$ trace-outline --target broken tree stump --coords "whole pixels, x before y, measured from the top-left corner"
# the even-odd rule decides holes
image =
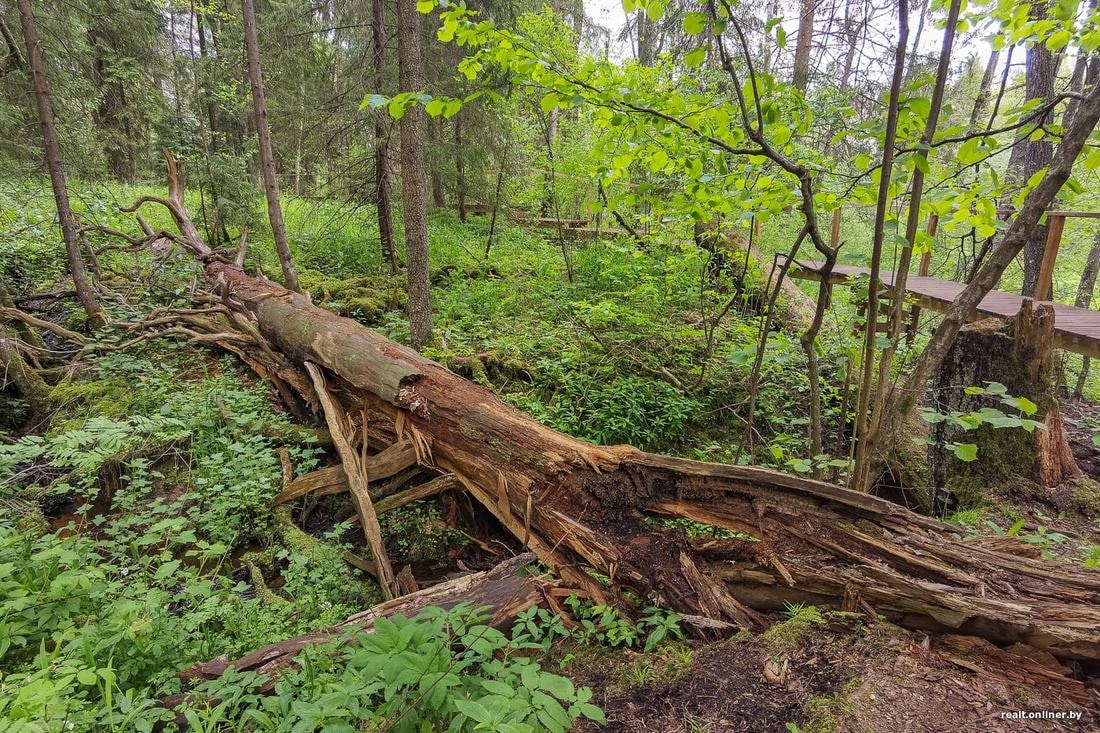
[[[930,478],[935,491],[932,511],[940,515],[948,505],[972,506],[979,502],[986,487],[1023,478],[1048,489],[1081,475],[1067,440],[1058,403],[1052,354],[1055,316],[1052,305],[1025,299],[1017,318],[1006,323],[991,318],[965,325],[933,380],[933,406],[939,413],[970,412],[992,407],[1014,417],[1019,411],[1002,403],[999,396],[966,394],[965,387],[984,387],[992,381],[1005,385],[1007,395],[1026,398],[1034,403],[1037,411],[1029,418],[1043,422],[1046,428],[1029,433],[1020,428],[998,428],[988,423],[967,432],[947,421],[935,423],[930,430],[929,462]],[[952,442],[977,444],[977,460],[967,462],[956,458],[943,446]]]

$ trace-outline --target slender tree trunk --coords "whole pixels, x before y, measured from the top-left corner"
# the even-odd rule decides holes
[[[66,248],[68,264],[78,298],[88,317],[90,325],[94,328],[102,327],[108,322],[107,315],[98,301],[87,276],[81,253],[79,237],[69,200],[60,146],[54,124],[54,114],[50,97],[50,90],[31,4],[31,0],[17,0],[30,69],[39,120],[42,132],[45,157],[51,180],[61,231]]]
[[[460,221],[466,222],[467,218],[466,205],[466,185],[464,159],[465,155],[462,136],[463,118],[461,111],[455,116],[454,133],[456,177],[456,204],[458,208]]]
[[[921,222],[921,205],[923,196],[924,174],[922,168],[918,167],[913,172],[906,224],[905,243],[899,258],[893,283],[894,296],[890,313],[889,343],[883,352],[878,369],[878,377],[869,429],[866,434],[866,442],[871,445],[876,441],[887,408],[886,401],[888,383],[892,375],[892,360],[900,341],[901,329],[906,311],[906,284],[919,226]],[[921,145],[930,146],[936,130],[949,74],[956,27],[962,0],[951,0],[948,13],[928,116],[921,140]],[[866,491],[871,489],[870,482],[875,478],[866,468],[870,454],[864,453],[864,462],[857,465],[857,473],[861,473],[861,482],[854,487]]]
[[[816,4],[816,0],[801,0],[801,5],[795,51],[793,77],[793,85],[797,90],[805,91],[809,80],[809,66],[812,47]]]
[[[377,114],[374,122],[376,205],[382,254],[388,264],[390,274],[395,275],[398,271],[398,261],[393,230],[388,154],[389,140],[381,114]],[[376,84],[381,91],[384,81],[385,53],[385,14],[383,0],[372,0],[372,44],[373,68]]]
[[[0,58],[0,77],[2,77],[7,73],[16,69],[25,68],[26,64],[25,60],[18,44],[14,36],[4,20],[0,17],[0,37],[2,37],[7,48],[7,54],[2,58]]]
[[[433,320],[430,287],[429,254],[425,200],[428,189],[428,177],[424,149],[426,138],[427,117],[422,107],[418,105],[409,109],[400,120],[403,209],[406,242],[410,332],[413,346],[419,348],[432,340]],[[398,0],[399,49],[399,84],[401,92],[418,91],[422,86],[422,61],[420,45],[420,20],[415,0]]]
[[[983,117],[990,98],[992,83],[1000,57],[1000,50],[994,50],[991,54],[986,66],[972,110],[969,122],[971,129],[975,129],[979,119]]]
[[[298,279],[293,264],[283,216],[281,211],[279,190],[268,122],[267,108],[262,73],[253,0],[241,0],[248,71],[254,109],[254,119],[259,145],[259,153],[269,218],[277,252],[286,284],[290,290],[299,291]]]
[[[1036,42],[1027,48],[1025,84],[1027,100],[1037,99],[1047,102],[1053,98],[1056,73],[1055,55],[1042,43]],[[1053,144],[1048,137],[1037,141],[1025,139],[1018,143],[1010,156],[1009,171],[1017,173],[1016,179],[1021,187],[1035,174],[1049,165],[1053,152]],[[1041,225],[1034,228],[1024,249],[1024,275],[1022,293],[1027,296],[1034,294],[1047,238],[1047,225]],[[1042,21],[1049,16],[1049,8],[1046,0],[1032,4],[1031,15],[1032,20]],[[1051,122],[1052,117],[1049,113],[1041,122],[1046,123]],[[1023,135],[1030,134],[1030,127]]]
[[[906,71],[904,77],[904,83],[908,83],[920,69],[920,46],[927,18],[929,4],[928,0],[922,0],[920,8],[918,12],[918,22],[915,31],[912,35],[912,49],[908,58]]]
[[[1095,237],[1087,258],[1086,264],[1081,276],[1075,302],[1075,307],[1087,309],[1091,307],[1092,300],[1098,273],[1100,269],[1100,231]],[[1082,361],[1082,366],[1075,385],[1074,394],[1078,399],[1082,396],[1085,383],[1088,377],[1091,365],[1089,357],[1085,356]]]
[[[873,380],[877,337],[877,326],[881,260],[886,216],[889,202],[889,189],[893,166],[900,98],[908,36],[908,0],[899,0],[898,12],[899,36],[896,47],[887,114],[873,235],[872,254],[861,373],[855,419],[855,432],[854,451],[855,467],[850,483],[853,488],[864,487],[869,463],[870,433],[869,410]]]

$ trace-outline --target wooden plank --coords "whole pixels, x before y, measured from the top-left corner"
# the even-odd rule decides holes
[[[1054,303],[1055,317],[1055,347],[1094,358],[1100,358],[1100,312],[1061,304]],[[924,276],[915,276],[908,279],[906,291],[921,307],[936,312],[944,312],[966,285]],[[971,316],[971,321],[986,317],[1006,319],[1016,317],[1024,296],[993,290],[982,301]],[[832,284],[842,284],[853,278],[870,273],[867,268],[849,265],[835,265],[829,279]],[[820,281],[819,262],[800,262],[790,268],[789,277]],[[893,272],[881,272],[883,283],[889,287],[893,282]]]
[[[1048,235],[1046,241],[1038,279],[1035,290],[1035,299],[1040,300],[1050,300],[1052,293],[1053,272],[1066,220],[1065,216],[1050,215],[1048,222]]]

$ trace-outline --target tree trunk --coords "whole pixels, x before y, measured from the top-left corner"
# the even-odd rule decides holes
[[[1053,99],[1056,73],[1057,69],[1054,54],[1042,43],[1036,42],[1027,48],[1025,83],[1027,100],[1040,99],[1045,103]],[[1012,152],[1008,166],[1010,174],[1015,174],[1015,179],[1021,187],[1035,174],[1049,165],[1053,154],[1053,144],[1048,136],[1035,141],[1025,138],[1033,131],[1029,126]],[[1034,227],[1024,247],[1024,274],[1022,294],[1028,296],[1033,295],[1037,284],[1047,237],[1047,225]],[[1031,19],[1041,21],[1046,19],[1049,13],[1046,0],[1032,4]],[[1049,112],[1039,123],[1047,124],[1053,119]]]
[[[806,90],[809,78],[809,66],[813,40],[814,24],[816,5],[816,0],[802,0],[796,42],[793,75],[793,84],[795,88],[803,92]]]
[[[382,254],[388,265],[390,274],[395,275],[398,271],[398,261],[393,229],[388,153],[389,141],[381,113],[376,113],[374,126],[375,150],[375,198]],[[383,0],[372,0],[372,45],[373,67],[375,82],[380,91],[383,87],[385,63],[385,14]]]
[[[646,454],[628,446],[597,447],[539,425],[486,390],[362,326],[313,306],[307,299],[248,276],[229,263],[211,262],[205,269],[210,282],[220,282],[248,308],[265,339],[296,363],[310,361],[327,369],[335,391],[353,409],[370,408],[372,430],[415,443],[420,464],[451,473],[515,535],[568,583],[600,598],[627,590],[682,611],[751,625],[753,616],[744,607],[781,608],[785,602],[809,602],[860,609],[862,601],[906,625],[937,629],[951,628],[1005,642],[1025,640],[1065,657],[1100,658],[1100,575],[1080,569],[1060,568],[992,552],[952,540],[952,528],[871,496],[762,469],[716,465]],[[646,516],[681,517],[748,534],[757,540],[712,540],[695,544],[678,531],[650,526]],[[613,579],[609,590],[592,581],[588,567]]]
[[[429,255],[425,199],[428,186],[427,166],[424,154],[427,120],[426,114],[419,104],[406,111],[400,121],[401,141],[401,165],[409,298],[408,310],[413,347],[419,348],[432,340],[433,318],[430,288]],[[420,44],[420,20],[415,0],[398,0],[399,47],[399,85],[402,92],[420,91],[422,85],[422,62]]]
[[[99,97],[93,112],[94,119],[104,134],[104,153],[108,170],[119,183],[132,183],[136,175],[136,164],[133,151],[132,131],[126,119],[126,103],[124,87],[119,81],[108,79],[106,53],[112,50],[110,40],[94,28],[88,31],[88,43],[95,51],[95,57],[92,63],[91,76]]]
[[[30,0],[17,0],[42,135],[46,162],[49,172],[57,210],[59,223],[66,249],[68,265],[79,301],[87,314],[90,326],[97,329],[107,323],[107,315],[98,301],[87,276],[81,252],[77,228],[70,204],[60,146],[54,124],[54,114],[50,97],[50,90]]]
[[[1097,277],[1100,272],[1100,231],[1095,236],[1087,258],[1086,264],[1081,276],[1075,302],[1075,306],[1079,308],[1090,309]],[[1078,398],[1082,397],[1084,388],[1090,369],[1090,358],[1086,356],[1082,360],[1082,365],[1075,385],[1074,396]]]
[[[455,117],[454,136],[456,176],[456,202],[461,222],[466,222],[467,218],[466,203],[466,186],[464,152],[462,135],[463,117],[460,111]]]
[[[992,83],[1000,57],[1000,50],[994,50],[991,54],[986,66],[972,110],[969,122],[971,130],[976,129],[979,119],[983,117],[988,104],[992,87]]]
[[[10,382],[26,402],[33,416],[48,415],[52,408],[49,396],[50,390],[40,374],[29,366],[24,359],[15,340],[4,325],[0,325],[0,390]]]
[[[269,218],[281,268],[288,288],[295,291],[299,290],[298,279],[294,267],[280,204],[280,197],[269,127],[257,34],[253,0],[241,0],[248,73],[254,108],[254,119],[259,145],[259,153]]]

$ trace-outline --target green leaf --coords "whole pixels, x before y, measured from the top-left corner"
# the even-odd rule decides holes
[[[436,4],[434,0],[418,0],[416,7],[417,11],[422,14],[430,14],[434,9]]]
[[[539,687],[547,691],[561,699],[566,699],[571,698],[574,694],[574,687],[571,681],[564,677],[547,673],[542,673],[539,678]]]
[[[929,175],[931,171],[929,164],[925,156],[919,153],[914,153],[912,157],[915,167],[925,175]]]
[[[473,720],[480,723],[491,723],[495,720],[490,712],[479,702],[472,700],[455,699],[454,702],[456,708],[462,713]]]
[[[1028,180],[1026,184],[1027,188],[1033,188],[1039,185],[1047,173],[1047,167],[1043,167],[1043,168],[1035,172]]]
[[[684,56],[684,64],[690,68],[696,68],[702,65],[706,58],[709,46],[700,46]]]
[[[698,12],[689,12],[684,16],[683,23],[683,29],[688,35],[695,36],[700,34],[705,30],[707,22],[707,17],[704,13]]]
[[[444,119],[450,119],[456,115],[463,107],[463,101],[458,99],[454,99],[447,102],[443,113]]]
[[[396,97],[389,101],[388,108],[389,113],[393,119],[400,120],[404,115],[406,110],[403,101]]]
[[[606,718],[601,708],[589,703],[581,703],[576,706],[576,711],[581,715],[601,725],[606,725]]]
[[[551,92],[543,97],[540,102],[540,107],[544,113],[548,113],[554,109],[556,109],[560,101],[559,96],[555,93]]]
[[[82,669],[77,674],[77,679],[81,684],[90,686],[97,684],[99,678],[95,671],[88,669]]]
[[[1018,409],[1026,415],[1030,416],[1037,412],[1038,406],[1033,402],[1027,398],[1023,397],[1002,397],[1002,403]]]
[[[363,100],[360,106],[360,110],[366,108],[377,109],[386,106],[389,102],[389,98],[379,94],[371,94]]]
[[[956,458],[965,462],[971,462],[977,459],[978,447],[974,444],[959,444],[954,447],[953,452]]]
[[[434,118],[439,116],[443,112],[444,106],[444,100],[437,98],[433,99],[425,105],[425,110],[428,115]]]

